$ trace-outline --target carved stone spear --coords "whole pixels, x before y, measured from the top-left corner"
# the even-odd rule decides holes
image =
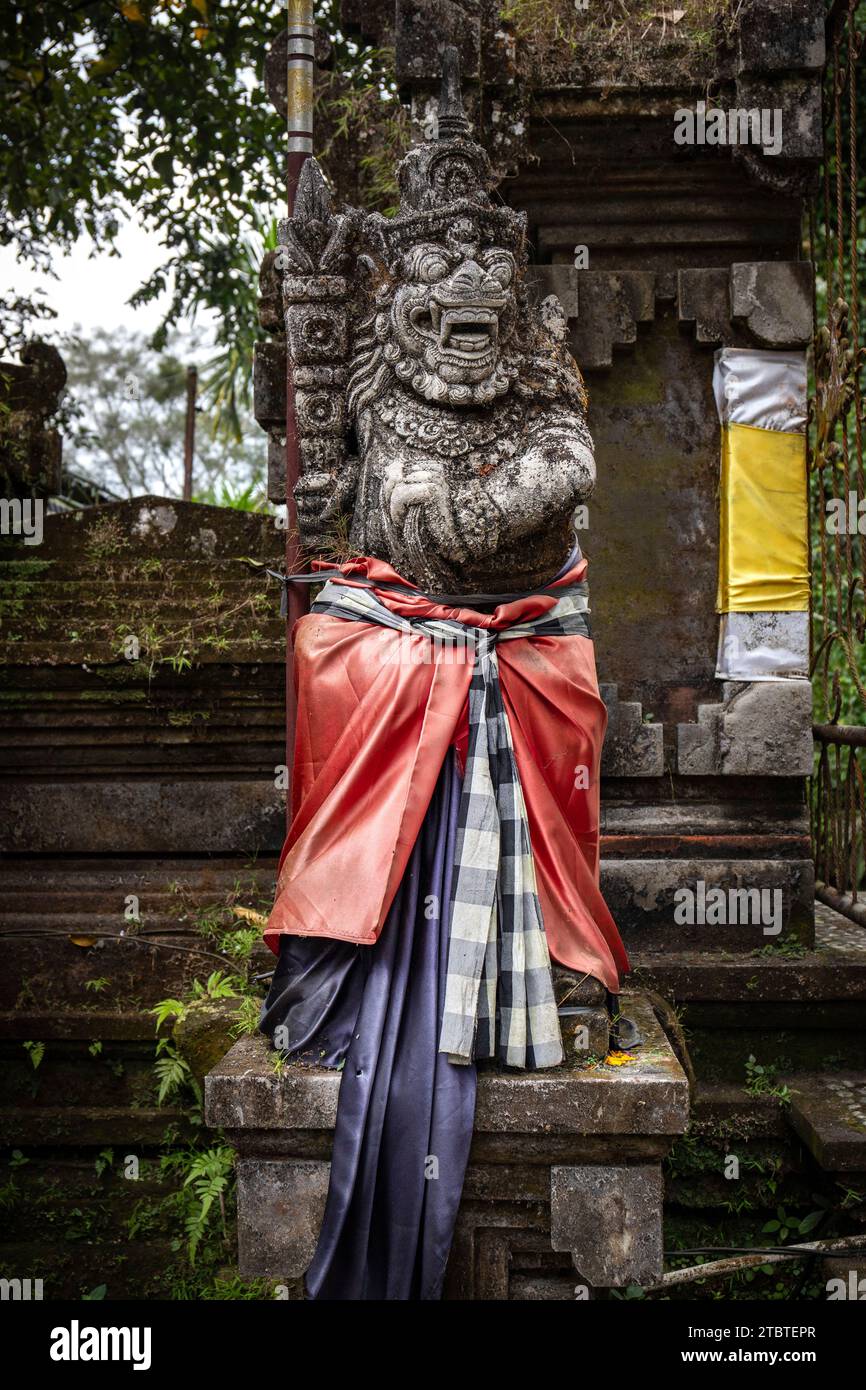
[[[287,0],[288,43],[287,48],[287,216],[292,218],[301,170],[313,151],[314,41],[313,0]],[[293,372],[290,354],[287,354],[286,407],[286,467],[285,478],[287,519],[286,574],[298,573],[300,546],[294,490],[301,470]],[[306,610],[308,602],[306,589],[299,585],[287,584],[286,692],[286,764],[291,773],[293,763],[296,715],[291,634],[294,623]],[[287,823],[291,818],[291,792],[287,796]]]

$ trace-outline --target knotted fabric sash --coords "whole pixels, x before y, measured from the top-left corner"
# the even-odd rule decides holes
[[[468,750],[459,810],[445,1001],[439,1047],[455,1063],[496,1056],[509,1066],[534,1069],[555,1066],[564,1059],[548,949],[537,889],[527,816],[507,715],[500,690],[496,642],[546,636],[589,636],[587,586],[580,582],[562,589],[558,602],[541,616],[495,632],[446,619],[409,619],[392,612],[368,589],[331,581],[326,584],[311,611],[352,621],[375,623],[410,634],[424,633],[433,642],[449,644],[455,658],[473,662],[468,701]],[[418,660],[415,642],[399,648],[397,659]]]

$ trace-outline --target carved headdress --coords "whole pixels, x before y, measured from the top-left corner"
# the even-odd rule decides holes
[[[457,49],[448,46],[442,54],[443,76],[438,108],[437,139],[414,146],[403,159],[397,171],[401,200],[399,213],[391,219],[376,215],[372,219],[388,261],[420,240],[444,240],[456,217],[472,217],[484,238],[507,249],[520,259],[525,251],[526,215],[490,200],[495,183],[486,151],[472,137],[472,128],[463,108]]]

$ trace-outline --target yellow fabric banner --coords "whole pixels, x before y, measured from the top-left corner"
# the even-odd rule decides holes
[[[717,611],[807,611],[809,604],[808,511],[805,435],[798,432],[785,432],[733,424],[722,427],[722,456],[720,498],[720,542]]]

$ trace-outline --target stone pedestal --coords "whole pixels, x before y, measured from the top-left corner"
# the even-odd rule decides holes
[[[474,1136],[445,1288],[448,1300],[574,1298],[575,1291],[654,1283],[662,1272],[662,1159],[688,1124],[688,1083],[646,998],[625,995],[624,1010],[636,1020],[647,1041],[623,1066],[596,1063],[530,1074],[483,1068],[479,1076]],[[336,1072],[293,1065],[276,1072],[270,1045],[262,1036],[242,1038],[206,1079],[206,1122],[222,1129],[238,1153],[239,1268],[244,1275],[284,1279],[300,1297],[299,1281],[312,1257],[324,1207],[340,1077]]]

